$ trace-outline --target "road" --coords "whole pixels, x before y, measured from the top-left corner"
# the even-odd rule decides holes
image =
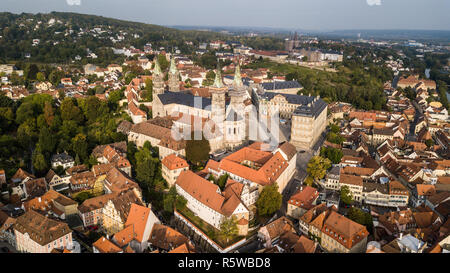
[[[88,239],[87,236],[82,233],[78,231],[74,230],[72,234],[74,240],[76,240],[80,245],[81,249],[81,253],[91,253],[93,252]]]
[[[302,185],[304,181],[307,176],[307,165],[309,161],[318,151],[323,144],[325,137],[326,133],[324,132],[312,149],[306,150],[302,150],[297,153],[296,172],[291,180],[286,186],[283,192],[283,199],[282,206],[280,210],[277,214],[278,216],[282,216],[286,214],[287,207],[287,203],[291,196],[297,192],[298,188]]]
[[[239,253],[254,253],[258,250],[262,249],[264,247],[261,241],[257,239],[257,236],[251,237],[253,238],[248,239],[248,243],[245,244],[237,249],[235,250]]]

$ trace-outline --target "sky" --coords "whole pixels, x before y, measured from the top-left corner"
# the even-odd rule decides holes
[[[403,29],[426,30],[450,30],[450,0],[60,0],[59,0],[1,0],[0,11],[19,13],[25,12],[30,13],[61,11],[91,14],[120,19],[162,25],[207,26],[213,26],[270,27],[322,31],[360,29]]]

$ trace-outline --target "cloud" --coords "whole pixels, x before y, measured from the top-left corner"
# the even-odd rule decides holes
[[[380,6],[381,4],[381,0],[366,0],[368,5],[370,6],[374,6],[375,5]]]
[[[71,6],[75,5],[79,5],[77,6],[81,5],[81,0],[66,0],[67,4]]]

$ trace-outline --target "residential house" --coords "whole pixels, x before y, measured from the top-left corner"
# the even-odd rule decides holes
[[[300,218],[306,212],[316,205],[319,196],[319,192],[315,188],[308,186],[301,186],[297,193],[291,196],[287,204],[287,215],[296,219]]]
[[[170,186],[174,185],[178,177],[182,171],[187,171],[189,168],[187,161],[181,158],[174,154],[173,154],[166,156],[162,161],[162,175],[164,179],[168,182],[169,186]]]
[[[64,152],[65,153],[56,154],[51,157],[51,162],[52,168],[56,169],[58,166],[62,166],[65,169],[73,167],[75,163],[73,157]]]
[[[116,233],[112,239],[119,247],[123,248],[127,246],[127,245],[136,252],[141,253],[147,248],[151,232],[155,225],[161,223],[158,219],[154,214],[149,207],[146,207],[133,203],[130,208],[126,221],[124,225],[124,229]]]
[[[135,189],[129,189],[121,192],[109,200],[108,200],[103,208],[102,213],[102,222],[101,220],[102,228],[106,234],[111,235],[116,233],[124,229],[132,204],[144,205],[141,199],[136,194]]]
[[[108,239],[103,236],[95,242],[93,244],[93,253],[123,253],[123,250],[119,247],[113,243]]]
[[[235,194],[226,195],[220,191],[219,187],[211,182],[203,178],[189,170],[181,172],[175,184],[178,194],[187,199],[187,208],[190,210],[204,221],[219,230],[222,222],[225,218],[235,217],[237,221],[241,220],[242,218],[246,220],[248,226],[249,214],[249,210]]]
[[[358,253],[365,252],[366,248],[368,233],[365,226],[359,224],[343,216],[336,212],[332,211],[330,213],[324,222],[321,232],[321,246],[330,252],[347,253]]]
[[[32,253],[50,253],[55,248],[61,249],[65,248],[69,250],[73,248],[72,231],[67,224],[62,222],[51,219],[33,210],[29,210],[24,214],[16,219],[16,223],[14,225],[14,229],[16,240],[16,247],[18,251]]]
[[[148,240],[149,245],[150,249],[154,250],[156,249],[161,252],[168,252],[175,253],[172,251],[180,251],[176,249],[182,246],[187,248],[188,252],[194,252],[194,247],[188,238],[176,230],[164,225],[158,223],[154,223],[150,236]]]
[[[78,213],[83,222],[83,226],[85,227],[101,225],[101,223],[103,216],[102,212],[104,207],[110,199],[111,200],[116,194],[105,194],[85,200],[82,204],[78,206]]]
[[[262,227],[258,231],[258,239],[265,244],[263,245],[267,248],[271,247],[284,233],[289,232],[295,232],[294,225],[288,218],[283,216],[279,218]]]

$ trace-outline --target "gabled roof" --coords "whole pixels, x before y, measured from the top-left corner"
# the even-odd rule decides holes
[[[288,204],[303,208],[307,210],[311,209],[313,207],[312,203],[316,200],[319,195],[318,191],[314,188],[309,186],[305,186],[305,187],[300,188],[298,192],[291,196],[290,201],[289,199]]]
[[[21,216],[17,218],[14,228],[16,230],[23,234],[28,233],[31,239],[40,245],[44,246],[51,242],[60,238],[72,232],[72,231],[66,223],[54,220],[47,217],[31,209]]]
[[[342,174],[340,176],[340,183],[344,184],[348,184],[352,185],[361,186],[362,188],[363,184],[363,178],[359,176],[350,175]]]
[[[273,153],[266,151],[262,151],[252,147],[256,147],[253,143],[251,147],[245,147],[222,159],[219,164],[219,169],[236,175],[258,184],[265,185],[269,185],[276,181],[288,166],[288,163],[279,151]],[[250,164],[255,165],[254,168],[243,165],[244,164]]]
[[[177,179],[176,184],[180,187],[190,195],[197,200],[217,212],[222,213],[222,206],[226,198],[220,194],[220,190],[218,186],[188,170],[189,171],[182,171]]]
[[[173,250],[182,245],[186,244],[190,245],[190,241],[187,237],[175,230],[167,226],[160,224],[154,224],[148,242],[154,246],[166,250]]]
[[[315,242],[307,238],[306,236],[302,235],[301,235],[299,239],[295,244],[292,249],[294,253],[314,253],[316,249],[316,245]]]
[[[323,226],[322,231],[348,249],[350,249],[370,234],[367,232],[366,227],[351,220],[343,216],[336,212],[332,211],[329,215],[325,221]]]
[[[100,251],[98,252],[105,253],[119,253],[123,250],[110,241],[103,236],[95,242],[93,243],[93,247],[94,247]]]
[[[155,223],[159,223],[158,219],[153,213],[150,208],[139,205],[133,203],[131,205],[127,220],[124,226],[133,226],[133,230],[135,234],[135,238],[138,242],[142,242],[148,240],[148,238],[144,238],[144,234],[148,219],[150,218],[150,225],[154,225]]]
[[[417,192],[419,196],[430,196],[435,194],[436,192],[435,187],[434,185],[424,184],[417,184],[416,186]]]
[[[292,231],[294,226],[292,222],[287,218],[283,216],[262,227],[261,228],[260,230],[265,228],[267,230],[268,234],[271,239],[272,240],[277,238],[286,232]]]
[[[118,212],[123,223],[127,221],[131,206],[134,204],[143,205],[142,201],[139,198],[132,189],[130,189],[121,192],[115,196],[109,201],[107,202],[111,202],[114,206],[116,211]]]
[[[40,178],[36,179],[28,180],[25,184],[25,188],[28,198],[32,198],[36,197],[41,196],[47,192],[47,183],[45,180],[45,178]]]
[[[104,194],[106,195],[102,195],[85,200],[78,208],[78,210],[82,213],[84,213],[103,208],[109,200],[113,198],[116,194]]]
[[[16,172],[11,178],[12,181],[18,180],[22,181],[26,178],[35,178],[35,176],[25,171],[21,168],[19,168]]]
[[[162,159],[162,164],[165,166],[170,170],[172,170],[184,168],[189,167],[189,166],[186,160],[183,159],[174,154],[171,154]]]

